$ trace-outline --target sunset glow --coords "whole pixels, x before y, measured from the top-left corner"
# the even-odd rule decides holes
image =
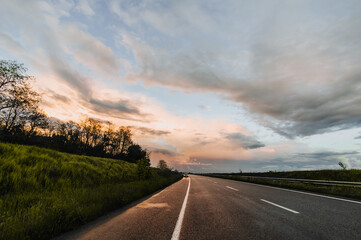
[[[166,160],[170,166],[182,171],[205,172],[223,172],[256,171],[339,168],[338,162],[342,161],[350,168],[361,168],[361,64],[361,1],[275,1],[130,1],[72,0],[52,1],[3,0],[0,9],[0,58],[24,63],[30,75],[35,77],[34,87],[43,94],[41,107],[50,117],[65,121],[80,121],[88,116],[131,128],[136,142],[151,152],[150,159],[154,167],[160,159]]]

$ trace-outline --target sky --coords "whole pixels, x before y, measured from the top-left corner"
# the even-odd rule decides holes
[[[0,59],[15,60],[26,65],[29,74],[36,77],[35,88],[44,95],[41,106],[49,116],[65,121],[70,120],[78,121],[87,117],[111,121],[118,125],[131,127],[136,142],[151,152],[151,163],[155,167],[160,159],[166,160],[170,166],[181,171],[204,172],[275,171],[325,169],[339,169],[338,162],[342,162],[349,168],[361,168],[361,47],[361,0],[292,0],[247,0],[231,1],[227,0],[139,1],[64,0],[56,1],[0,0]]]

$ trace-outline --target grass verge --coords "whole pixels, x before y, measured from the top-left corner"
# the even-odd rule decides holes
[[[356,199],[361,199],[361,188],[357,187],[336,186],[332,186],[320,185],[309,183],[300,183],[292,182],[278,181],[258,179],[254,179],[242,178],[242,176],[221,174],[207,174],[204,176],[209,176],[213,177],[222,178],[253,183],[272,186],[278,187],[312,192],[338,196]]]
[[[71,230],[106,213],[167,186],[180,179],[182,175],[174,175],[167,177],[160,175],[158,170],[151,168],[151,178],[147,180],[139,180],[137,173],[137,166],[123,161],[85,156],[73,155],[36,147],[0,143],[0,239],[40,239],[49,239],[65,231]]]
[[[361,182],[361,170],[357,169],[344,170],[338,169],[339,170],[333,169],[327,169],[323,170],[316,170],[294,171],[276,171],[260,172],[242,173],[241,176],[251,176],[270,177],[287,178],[306,179],[321,180],[338,181]],[[240,175],[239,173],[230,175]]]

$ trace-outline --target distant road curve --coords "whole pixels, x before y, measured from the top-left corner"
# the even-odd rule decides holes
[[[361,233],[361,202],[355,201],[344,201],[340,198],[329,198],[311,194],[236,181],[193,175],[189,176],[134,206],[122,209],[116,213],[87,225],[81,229],[60,236],[57,240],[72,239],[168,239],[174,240],[179,239],[338,239],[360,239]]]

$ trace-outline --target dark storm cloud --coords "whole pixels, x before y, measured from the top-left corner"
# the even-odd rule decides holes
[[[254,138],[254,137],[241,134],[242,133],[230,133],[232,134],[227,134],[225,137],[233,143],[234,143],[240,146],[245,149],[253,149],[260,148],[265,146],[266,145],[262,143]]]

